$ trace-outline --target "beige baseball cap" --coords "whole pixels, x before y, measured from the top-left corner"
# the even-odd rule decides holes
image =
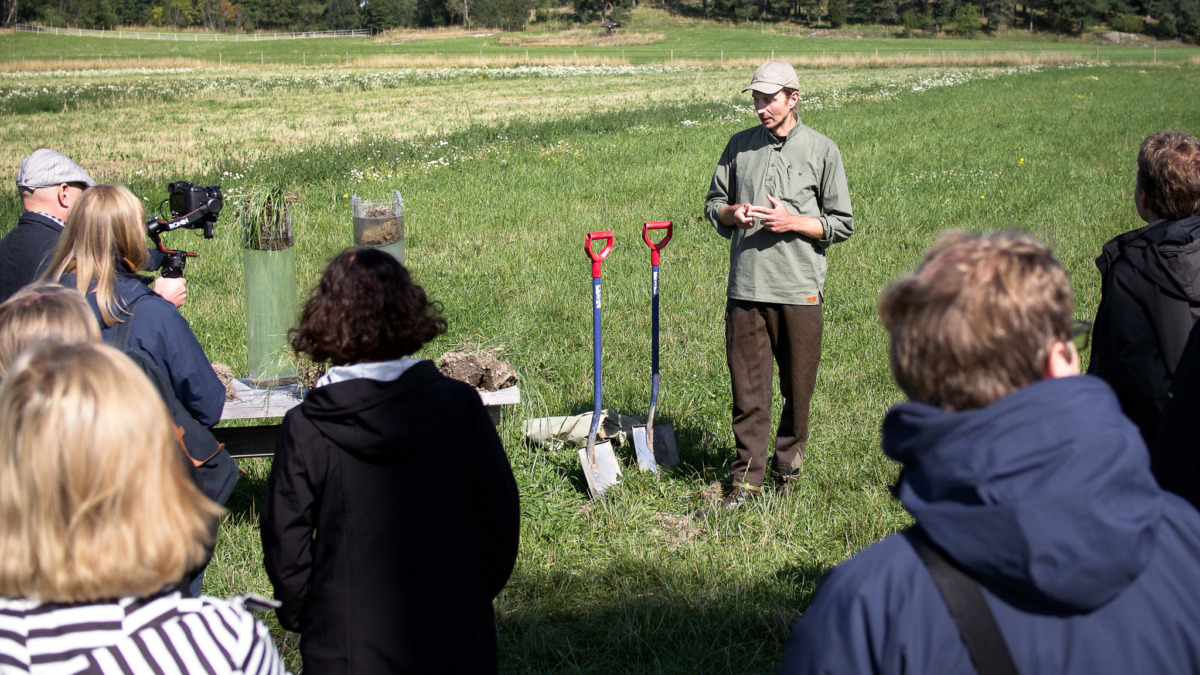
[[[765,63],[756,70],[749,86],[741,91],[744,92],[752,90],[768,95],[772,95],[785,88],[799,90],[798,76],[792,66],[784,61],[776,59]]]
[[[22,161],[16,176],[16,187],[31,189],[58,185],[62,183],[81,183],[89,187],[96,184],[90,175],[71,159],[53,150],[42,148],[32,153]]]

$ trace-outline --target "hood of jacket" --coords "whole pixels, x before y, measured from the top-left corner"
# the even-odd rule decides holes
[[[1110,601],[1131,584],[1147,566],[1153,554],[1163,506],[1163,494],[1149,471],[1149,455],[1136,427],[1123,415],[1110,387],[1097,377],[1081,376],[1039,381],[980,409],[952,412],[921,403],[902,403],[889,410],[883,425],[883,451],[904,466],[893,493],[937,544],[984,583],[1021,601],[1049,611],[1087,612]]]
[[[1200,302],[1200,215],[1176,221],[1162,221],[1122,234],[1106,243],[1096,264],[1103,276],[1118,258],[1126,258],[1135,270],[1168,295],[1190,302]]]
[[[361,378],[327,384],[311,390],[301,404],[305,415],[321,434],[339,447],[367,461],[384,462],[396,452],[398,438],[415,429],[428,430],[429,410],[419,403],[429,398],[429,386],[445,379],[430,360],[422,360],[412,366],[396,379],[388,381]]]

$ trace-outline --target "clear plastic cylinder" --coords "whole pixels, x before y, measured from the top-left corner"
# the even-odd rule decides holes
[[[403,264],[405,259],[403,201],[399,191],[393,191],[392,201],[360,199],[356,195],[352,200],[354,239],[355,246],[376,248],[390,254]]]

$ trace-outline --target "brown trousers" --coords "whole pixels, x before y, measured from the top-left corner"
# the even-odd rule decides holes
[[[767,448],[772,400],[772,360],[778,364],[783,407],[777,430],[772,470],[782,474],[791,474],[799,471],[807,444],[809,409],[820,358],[823,323],[821,305],[804,306],[754,302],[728,299],[726,310],[726,349],[732,387],[732,424],[738,456],[730,468],[734,483],[758,487],[762,485],[766,475]]]

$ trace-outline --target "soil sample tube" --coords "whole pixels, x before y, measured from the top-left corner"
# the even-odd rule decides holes
[[[399,191],[394,191],[392,202],[359,199],[356,195],[352,200],[354,237],[355,246],[376,248],[390,254],[403,265],[405,261],[404,228],[403,219],[403,202]]]
[[[244,251],[245,296],[249,379],[254,386],[267,387],[291,384],[297,381],[296,366],[287,341],[287,332],[295,323],[297,315],[295,253],[293,243],[290,213],[285,204],[279,203],[277,208],[265,208],[243,221],[245,246]]]

